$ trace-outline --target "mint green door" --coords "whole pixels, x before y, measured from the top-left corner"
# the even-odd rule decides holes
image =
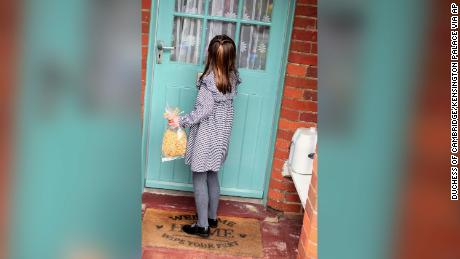
[[[234,39],[237,46],[239,71],[243,82],[240,86],[238,95],[234,102],[235,116],[228,156],[223,168],[219,173],[222,194],[246,197],[263,198],[266,175],[270,168],[269,162],[271,155],[270,148],[278,98],[280,72],[284,63],[282,60],[287,31],[290,0],[177,0],[175,1],[159,1],[157,21],[156,25],[151,26],[152,30],[150,38],[150,71],[153,75],[147,86],[150,90],[146,104],[149,110],[146,116],[146,178],[146,187],[180,190],[192,190],[190,169],[182,159],[164,163],[160,162],[162,135],[167,123],[162,116],[165,105],[177,106],[188,112],[192,109],[197,91],[195,85],[197,74],[203,70],[207,44],[214,35],[226,34]],[[159,45],[163,47],[160,52]]]

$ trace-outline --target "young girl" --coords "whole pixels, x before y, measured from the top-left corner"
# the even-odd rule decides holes
[[[210,232],[208,227],[217,227],[217,213],[220,191],[218,179],[218,173],[227,156],[234,112],[233,105],[233,99],[237,92],[237,86],[241,83],[235,63],[236,49],[234,41],[226,35],[218,35],[213,38],[208,47],[207,62],[203,73],[197,83],[198,93],[193,111],[186,115],[169,118],[169,125],[176,127],[191,127],[185,157],[185,163],[191,166],[195,200],[198,220],[195,224],[182,226],[183,232],[208,238]]]

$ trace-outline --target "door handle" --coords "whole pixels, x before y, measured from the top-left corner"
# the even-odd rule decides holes
[[[158,51],[157,52],[157,64],[161,64],[162,57],[163,55],[163,51],[166,50],[173,50],[176,48],[173,46],[164,46],[164,45],[163,41],[158,40],[156,46]]]

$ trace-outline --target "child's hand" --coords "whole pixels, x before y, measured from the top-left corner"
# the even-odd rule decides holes
[[[178,128],[179,126],[179,117],[177,116],[172,117],[168,118],[168,125],[174,128]]]

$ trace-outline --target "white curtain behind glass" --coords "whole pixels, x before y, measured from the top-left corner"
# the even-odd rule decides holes
[[[204,5],[206,0],[176,0],[175,11],[177,12],[195,14],[203,14],[204,12]]]
[[[273,5],[273,0],[244,0],[243,11],[243,19],[248,20],[255,20],[259,21],[270,22],[271,21],[271,17]]]
[[[186,63],[193,63],[195,64],[199,62],[199,50],[202,28],[202,20],[200,19],[177,17],[174,18],[173,38],[173,42],[175,49],[171,53],[171,60]]]
[[[173,44],[175,48],[171,53],[171,60],[186,63],[199,63],[199,51],[202,28],[202,19],[176,17],[174,18],[173,35]],[[204,8],[205,0],[176,0],[175,7],[175,12],[194,14],[204,14]]]
[[[209,7],[209,12],[208,10],[209,15],[214,16],[221,16],[229,18],[237,18],[238,8],[238,0],[210,0]]]
[[[268,47],[269,33],[269,26],[241,25],[238,63],[240,68],[256,69],[261,70],[265,69],[266,58],[267,54]]]
[[[261,70],[265,69],[267,55],[270,27],[242,24],[241,26],[238,47],[238,67],[243,68]],[[174,22],[173,36],[175,49],[172,53],[171,60],[186,63],[192,63],[197,64],[199,61],[199,52],[202,29],[202,19],[175,17]],[[273,4],[273,0],[243,0],[243,10],[242,18],[246,20],[252,20],[261,21],[269,23],[271,19]],[[215,35],[221,34],[225,34],[234,39],[236,28],[236,23],[230,22],[224,22],[210,19],[207,24],[205,42],[205,46],[203,56],[205,62],[207,53],[207,48],[210,41]],[[210,0],[208,14],[210,16],[221,16],[229,18],[237,18],[238,8],[238,0]],[[204,8],[205,0],[176,0],[176,12],[204,14]]]
[[[241,26],[240,33],[238,64],[240,68],[244,68],[261,70],[265,69],[267,55],[270,27],[266,26],[259,26],[246,24]],[[253,20],[267,22],[267,23],[271,22],[271,17],[273,6],[273,0],[244,0],[242,18],[245,20]]]

